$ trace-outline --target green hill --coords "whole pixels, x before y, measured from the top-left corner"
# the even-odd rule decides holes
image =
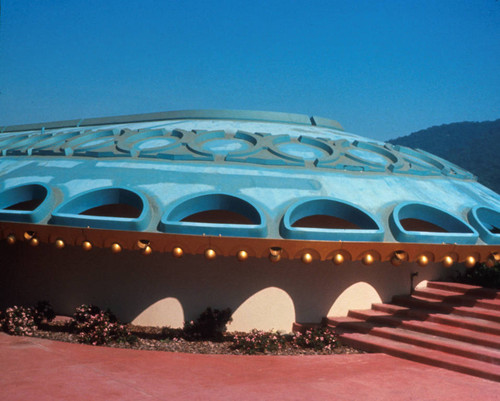
[[[441,157],[475,174],[480,182],[500,194],[500,119],[494,121],[476,122],[461,122],[431,127],[411,134],[407,136],[389,140],[388,142],[413,148],[419,148]]]

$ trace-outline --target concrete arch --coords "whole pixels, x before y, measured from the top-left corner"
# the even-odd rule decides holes
[[[366,282],[361,281],[353,284],[348,287],[339,295],[330,308],[327,316],[346,316],[350,309],[369,309],[373,303],[378,303],[382,302],[382,298],[374,287],[370,284]]]
[[[268,287],[255,293],[245,300],[234,312],[232,316],[233,320],[228,327],[228,331],[249,331],[253,329],[266,330],[277,330],[289,332],[296,318],[293,300],[287,292],[277,287]]]
[[[139,315],[132,320],[132,324],[143,326],[153,326],[162,327],[167,326],[173,328],[179,328],[183,327],[184,321],[184,311],[182,306],[178,299],[173,297],[166,297],[155,302],[142,311]]]

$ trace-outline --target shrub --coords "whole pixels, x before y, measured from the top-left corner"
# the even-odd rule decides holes
[[[119,323],[115,316],[109,310],[103,311],[98,307],[94,305],[88,305],[84,304],[76,308],[73,316],[72,331],[76,334],[79,341],[86,344],[97,345],[107,344],[111,342],[134,342],[136,338],[132,336],[125,325]]]
[[[285,335],[278,332],[269,332],[254,330],[249,333],[238,334],[234,334],[232,338],[233,343],[232,348],[241,351],[246,354],[269,353],[277,352],[289,347],[295,348],[310,349],[317,351],[325,351],[329,353],[333,351],[338,344],[336,333],[327,328],[319,328],[317,329],[308,330],[303,333],[298,332],[291,335]]]
[[[307,330],[303,333],[298,332],[293,335],[292,339],[292,343],[295,347],[302,348],[306,348],[313,349],[317,351],[321,351],[323,350],[330,351],[334,349],[337,344],[337,337],[334,332],[327,328],[319,328],[317,329]]]
[[[223,310],[213,309],[213,310],[209,307],[204,311],[196,321],[185,322],[183,330],[184,337],[189,340],[209,340],[218,341],[222,340],[227,328],[227,323],[232,321],[231,314],[231,310],[227,308]]]
[[[48,322],[52,321],[55,317],[56,316],[54,310],[52,306],[49,302],[45,301],[39,301],[34,308],[34,316],[37,327],[41,322],[45,320]]]
[[[5,332],[12,335],[28,336],[32,336],[37,328],[37,325],[35,321],[35,316],[34,309],[30,307],[18,306],[12,306],[14,307],[7,308],[3,314],[2,319],[2,327]]]
[[[276,352],[282,350],[285,346],[287,341],[285,336],[278,332],[268,332],[257,330],[253,330],[249,333],[243,334],[235,334],[232,339],[233,343],[232,348],[239,350],[247,354],[268,353]]]
[[[464,274],[458,273],[457,278],[457,282],[468,284],[486,287],[491,288],[500,289],[500,264],[497,264],[491,267],[489,267],[484,264],[480,264],[478,263],[472,268],[466,270]]]

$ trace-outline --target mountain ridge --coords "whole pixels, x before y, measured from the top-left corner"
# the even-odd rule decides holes
[[[479,182],[500,194],[500,119],[492,121],[475,122],[467,121],[444,124],[417,131],[408,135],[388,140],[388,143],[410,147],[424,150],[451,162],[471,172],[478,177]]]

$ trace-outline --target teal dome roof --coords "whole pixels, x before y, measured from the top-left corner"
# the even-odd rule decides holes
[[[281,248],[288,258],[298,257],[306,251],[321,260],[331,258],[334,251],[345,250],[347,257],[354,259],[369,251],[384,261],[400,250],[415,255],[430,252],[434,261],[450,254],[457,262],[471,256],[479,261],[498,249],[500,242],[500,196],[479,183],[471,173],[443,159],[423,151],[388,144],[345,132],[338,122],[320,117],[270,112],[197,110],[44,123],[0,128],[0,225],[4,237],[30,232],[49,243],[60,237],[74,246],[91,239],[96,246],[109,246],[110,241],[119,241],[127,248],[141,248],[141,244],[150,244],[152,249],[169,252],[178,247],[200,254],[209,246],[228,256],[248,246],[250,256],[262,256],[271,248]]]

